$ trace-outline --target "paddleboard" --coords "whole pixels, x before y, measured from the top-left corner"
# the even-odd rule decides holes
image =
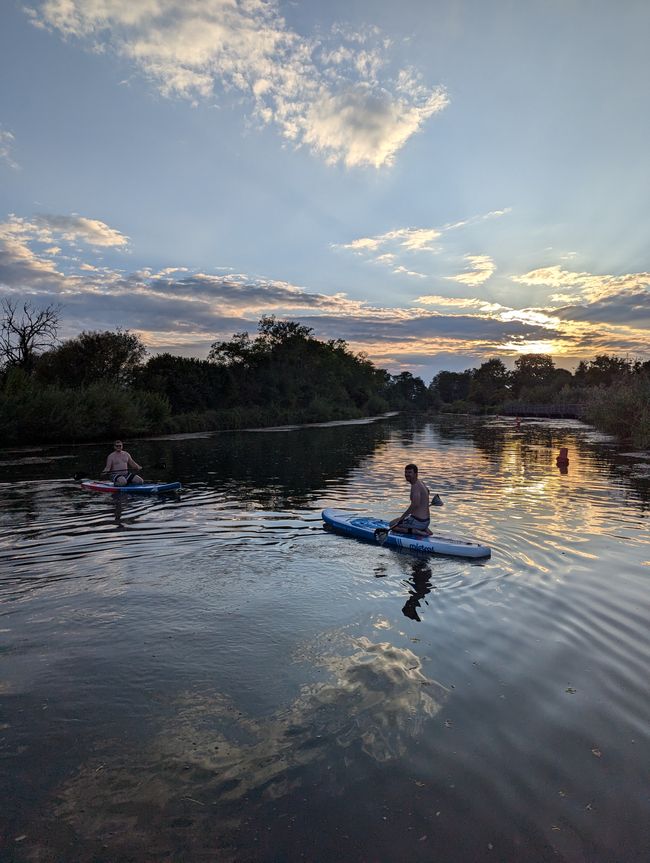
[[[86,479],[81,481],[81,487],[85,490],[108,493],[126,493],[149,494],[157,494],[169,492],[177,490],[181,488],[181,482],[157,483],[144,483],[140,485],[134,485],[116,486],[112,482]]]
[[[388,531],[388,522],[381,519],[329,508],[322,511],[323,521],[336,530],[351,536],[375,542],[380,541],[384,545],[423,552],[472,558],[485,558],[491,555],[490,548],[479,543],[461,538],[435,535],[424,537],[388,532],[383,541],[378,540],[377,531]],[[382,538],[385,534],[379,533]]]

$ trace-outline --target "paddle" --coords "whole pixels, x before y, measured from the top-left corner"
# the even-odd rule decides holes
[[[102,471],[100,475],[103,476],[107,474],[128,474],[133,472],[133,471],[126,469],[118,471]],[[148,470],[157,470],[166,468],[166,463],[162,461],[149,466]],[[74,480],[78,482],[82,480],[88,478],[88,474],[80,473],[74,473]]]
[[[374,533],[375,540],[381,544],[383,544],[386,540],[389,532],[392,528],[377,528]],[[431,499],[430,504],[434,506],[440,506],[444,505],[442,500],[439,494],[435,494]],[[394,527],[398,526],[402,521],[401,519]]]

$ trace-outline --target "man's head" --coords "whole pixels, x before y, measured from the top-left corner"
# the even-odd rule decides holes
[[[122,441],[118,440],[117,439],[114,443],[114,447],[116,450],[120,450],[123,448],[123,444]]]
[[[416,481],[418,477],[418,469],[417,464],[411,463],[406,465],[404,470],[405,478],[410,484]]]

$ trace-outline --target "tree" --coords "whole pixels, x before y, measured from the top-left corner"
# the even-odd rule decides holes
[[[212,343],[207,359],[211,362],[219,366],[233,366],[242,365],[246,367],[251,365],[253,354],[253,344],[247,332],[235,333],[231,341],[215,342]]]
[[[426,409],[429,405],[430,400],[428,389],[420,377],[413,376],[410,372],[406,371],[395,376],[391,376],[391,389],[389,393],[389,399],[391,406],[400,409]]]
[[[206,360],[176,356],[166,353],[151,357],[137,374],[135,384],[138,389],[159,393],[167,397],[173,413],[185,413],[195,411],[215,410],[219,408],[230,406],[233,398],[239,395],[234,386],[229,386],[231,375],[229,369]]]
[[[442,402],[448,404],[467,399],[473,374],[473,370],[467,370],[463,372],[440,371],[432,380],[429,388],[433,393],[437,393]]]
[[[474,371],[469,390],[469,399],[479,405],[496,405],[502,403],[507,397],[511,376],[501,359],[496,358],[487,361]]]
[[[66,341],[60,346],[46,353],[40,358],[36,371],[38,378],[47,383],[56,383],[63,387],[78,387],[101,381],[106,381],[121,387],[127,387],[132,385],[136,372],[140,367],[146,354],[146,348],[138,336],[128,331],[83,332],[75,338]]]
[[[576,369],[575,378],[577,383],[588,386],[609,386],[615,381],[629,376],[632,372],[637,370],[639,366],[630,360],[624,358],[603,354],[588,362],[581,361]]]
[[[0,305],[2,317],[0,321],[0,365],[7,367],[18,367],[30,373],[39,354],[49,349],[56,343],[59,326],[60,307],[51,304],[40,310],[27,301],[19,309],[19,304],[8,299],[3,299]]]
[[[293,340],[306,340],[311,338],[312,329],[293,321],[277,321],[274,315],[264,316],[259,320],[258,329],[259,335],[257,340],[267,345],[272,347],[284,344]]]
[[[230,341],[214,342],[211,346],[208,356],[209,361],[222,366],[243,366],[250,367],[279,354],[283,349],[298,346],[312,340],[312,329],[293,321],[279,321],[272,315],[262,317],[258,324],[258,334],[253,341],[247,332],[235,333]]]
[[[548,354],[532,353],[523,355],[515,361],[516,369],[512,377],[514,394],[518,396],[525,395],[525,391],[548,385],[553,380],[555,368],[552,358]]]

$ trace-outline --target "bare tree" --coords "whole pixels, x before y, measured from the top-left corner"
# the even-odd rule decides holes
[[[42,352],[52,347],[56,344],[60,318],[60,306],[51,304],[40,310],[27,301],[21,305],[4,298],[0,304],[1,313],[0,322],[0,365],[21,368],[29,372],[32,368],[36,357]]]

